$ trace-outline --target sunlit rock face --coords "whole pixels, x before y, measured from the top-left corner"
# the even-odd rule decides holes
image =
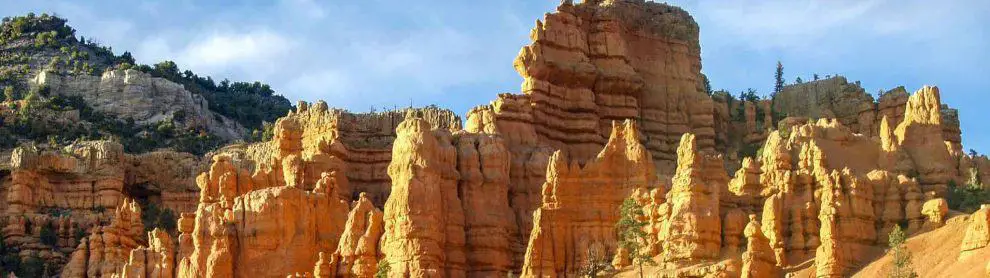
[[[169,151],[125,155],[119,144],[107,141],[82,142],[62,149],[20,147],[11,154],[11,171],[0,190],[4,243],[19,248],[21,257],[36,256],[64,265],[63,277],[374,277],[378,274],[394,277],[572,277],[586,273],[591,266],[612,265],[617,276],[633,275],[644,260],[651,260],[644,277],[768,277],[782,275],[849,277],[874,260],[895,225],[903,225],[909,235],[934,234],[959,227],[945,192],[950,182],[988,184],[990,159],[962,153],[956,111],[942,104],[937,87],[925,87],[913,94],[899,87],[874,100],[857,85],[839,77],[789,86],[774,99],[740,101],[726,93],[704,94],[697,23],[680,8],[641,0],[591,1],[565,2],[538,22],[513,64],[523,79],[520,94],[501,94],[489,104],[470,108],[464,119],[436,106],[354,114],[322,103],[303,103],[273,124],[272,137],[264,142],[231,144],[202,158]],[[966,263],[985,254],[988,237],[986,207],[967,217],[965,235],[960,235],[959,260]],[[177,233],[142,229],[140,208],[133,199],[146,200],[178,212]],[[641,250],[633,250],[615,233],[623,202],[629,199],[643,210],[632,218],[642,222]],[[42,227],[55,227],[56,244],[41,245]],[[60,82],[65,90],[82,81],[45,77],[44,82]]]
[[[91,230],[115,220],[114,209],[123,205],[129,206],[138,201],[179,212],[194,211],[197,197],[193,183],[195,175],[201,165],[198,158],[188,154],[165,150],[136,155],[124,153],[121,144],[111,141],[101,140],[97,141],[79,141],[63,147],[28,144],[16,148],[10,153],[10,172],[4,172],[0,186],[0,213],[3,225],[4,242],[10,250],[21,250],[17,255],[24,260],[35,257],[44,260],[53,268],[57,268],[68,262],[73,252]],[[44,243],[42,236],[50,230],[56,235],[54,242]],[[133,237],[140,238],[144,236],[141,232]],[[118,256],[125,260],[128,253]]]
[[[615,123],[607,145],[593,160],[582,166],[572,159],[563,151],[556,152],[551,158],[547,173],[547,180],[543,187],[542,205],[534,212],[534,222],[522,270],[522,276],[544,277],[562,275],[576,271],[580,264],[589,260],[587,250],[594,248],[616,249],[614,226],[620,217],[619,208],[623,201],[636,189],[658,186],[652,158],[649,152],[639,141],[637,128],[632,120],[621,124]]]

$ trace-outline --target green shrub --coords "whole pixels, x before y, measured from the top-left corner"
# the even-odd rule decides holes
[[[47,32],[42,32],[37,34],[35,38],[34,45],[36,48],[40,48],[48,46],[53,46],[57,43],[55,40],[55,36],[58,34],[54,31]]]
[[[40,235],[39,235],[41,243],[48,245],[52,247],[56,247],[58,239],[54,225],[51,221],[42,226],[40,231]]]
[[[391,269],[390,265],[388,261],[383,259],[384,260],[380,260],[377,266],[377,270],[374,276],[376,278],[388,278],[388,275],[391,270]]]
[[[264,122],[260,130],[258,129],[253,130],[249,139],[250,142],[263,142],[268,141],[272,139],[274,135],[274,125],[269,122]]]
[[[87,237],[87,231],[81,227],[77,225],[76,228],[75,234],[73,236],[77,243],[80,242],[83,238]]]
[[[21,262],[19,270],[21,271],[15,273],[19,277],[43,277],[45,270],[45,262],[41,258],[34,256],[29,257]]]
[[[17,100],[17,96],[15,91],[13,87],[12,86],[8,86],[4,88],[4,91],[5,101],[12,101]]]
[[[967,213],[970,213],[974,212],[980,208],[982,204],[990,203],[990,189],[985,188],[979,184],[972,183],[959,187],[955,181],[950,181],[948,187],[948,196],[947,201],[950,209]]]
[[[20,256],[16,253],[10,252],[6,252],[8,253],[4,253],[0,259],[0,265],[2,265],[4,270],[4,275],[10,272],[20,273],[21,261]]]
[[[178,218],[175,212],[167,208],[162,208],[155,204],[145,201],[141,202],[142,210],[142,222],[146,231],[151,231],[157,228],[161,229],[174,236],[177,232],[177,222]]]
[[[756,158],[762,148],[762,146],[758,144],[745,144],[738,150],[737,155],[740,159],[743,158],[747,157]]]

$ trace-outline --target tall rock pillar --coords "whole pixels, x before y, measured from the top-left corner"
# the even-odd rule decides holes
[[[392,184],[391,194],[385,204],[384,215],[385,230],[381,248],[391,268],[390,277],[462,277],[466,276],[464,248],[465,241],[464,226],[464,212],[457,191],[458,173],[456,169],[456,149],[451,143],[451,135],[445,130],[432,130],[428,122],[410,113],[397,129],[397,138],[394,143],[392,160],[388,169]]]

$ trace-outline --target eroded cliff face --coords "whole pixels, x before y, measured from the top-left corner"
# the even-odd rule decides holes
[[[0,205],[4,221],[3,239],[9,250],[20,250],[17,255],[23,260],[39,258],[55,269],[68,261],[70,253],[84,240],[88,231],[116,219],[114,209],[122,205],[133,206],[134,201],[124,202],[128,198],[139,199],[147,205],[151,204],[177,212],[195,211],[197,195],[192,187],[193,178],[200,169],[199,158],[191,155],[166,151],[161,151],[138,155],[125,154],[121,145],[110,141],[83,141],[59,148],[29,145],[19,147],[12,152],[10,164],[12,169],[9,176],[4,177],[0,190],[3,200]],[[54,239],[49,239],[48,233],[55,233]],[[138,231],[137,238],[141,238],[142,231]],[[139,216],[136,224],[142,224]],[[121,257],[126,258],[126,252]]]
[[[392,191],[385,205],[385,231],[382,249],[391,269],[388,276],[441,277],[464,277],[466,272],[464,221],[464,210],[457,192],[459,173],[456,169],[457,157],[456,149],[452,143],[449,131],[433,130],[425,120],[411,114],[397,128],[398,138],[393,146],[393,159],[389,166],[389,176],[393,179]]]
[[[838,76],[819,80],[786,86],[782,91],[774,96],[774,110],[787,116],[796,116],[812,118],[835,118],[855,132],[871,136],[877,131],[875,125],[878,118],[874,98],[856,83],[849,83],[845,77]],[[890,106],[904,105],[895,101],[889,103],[888,99],[897,99],[898,94],[885,98],[881,97],[880,106],[886,110],[899,108]],[[900,114],[896,111],[884,111],[893,115]],[[902,88],[899,92],[906,96]]]
[[[92,229],[90,234],[82,240],[73,252],[69,261],[61,272],[60,277],[109,277],[123,272],[130,256],[140,257],[144,254],[142,250],[134,250],[146,241],[145,240],[140,208],[133,200],[124,200],[119,207],[113,211],[113,219],[109,225],[99,226]],[[149,265],[141,258],[131,258],[135,264],[143,263],[145,268]],[[145,272],[134,265],[130,267],[130,273]],[[157,241],[161,239],[154,237],[161,235],[157,233],[148,235]],[[169,249],[172,243],[167,242]],[[167,234],[161,236],[167,237]]]
[[[542,189],[542,204],[533,214],[534,221],[522,269],[522,275],[530,277],[553,277],[573,274],[593,259],[586,250],[596,249],[614,250],[617,246],[613,227],[619,218],[619,205],[637,188],[654,188],[658,186],[652,157],[648,150],[640,143],[638,131],[634,122],[626,120],[623,124],[613,123],[613,128],[607,144],[594,159],[583,165],[577,160],[569,158],[567,151],[557,151],[550,159],[550,165],[547,169],[547,180]]]
[[[97,111],[116,115],[122,119],[130,118],[140,125],[154,124],[167,119],[183,119],[179,122],[190,128],[196,127],[203,128],[216,135],[229,141],[242,138],[247,130],[237,122],[209,110],[208,103],[203,97],[187,90],[180,84],[133,69],[126,70],[111,70],[104,72],[102,76],[84,75],[62,75],[49,71],[42,71],[31,82],[31,86],[46,86],[55,94],[70,96],[80,96]]]
[[[658,168],[672,173],[676,146],[681,134],[691,132],[699,135],[701,148],[713,148],[715,132],[712,123],[712,101],[700,91],[700,50],[696,23],[687,13],[678,8],[662,4],[633,1],[591,1],[575,5],[564,3],[553,13],[548,14],[531,32],[532,44],[523,48],[513,64],[525,80],[521,89],[525,96],[513,97],[528,106],[526,123],[532,124],[538,140],[555,148],[565,150],[574,158],[581,161],[589,160],[605,145],[611,120],[638,119],[642,124],[642,140],[651,153]],[[499,119],[513,120],[511,114]]]
[[[374,206],[363,192],[357,200],[352,203],[352,208],[348,216],[344,231],[336,251],[333,255],[332,260],[328,262],[327,276],[340,277],[373,277],[377,271],[378,259],[382,256],[379,247],[379,240],[383,232],[383,212]],[[317,273],[313,273],[318,277],[323,277]],[[328,260],[321,258],[320,262]]]
[[[946,142],[943,135],[941,103],[938,87],[930,87],[926,86],[910,97],[905,112],[904,119],[897,127],[895,131],[898,142],[906,151],[915,165],[915,170],[922,184],[924,190],[933,192],[940,196],[945,194],[949,181],[956,179],[957,175],[956,161],[950,152],[953,148],[950,143]]]
[[[276,137],[289,139],[283,142],[276,140],[251,144],[233,145],[221,149],[216,153],[230,156],[248,170],[261,169],[272,173],[273,179],[268,184],[281,184],[282,161],[279,156],[287,152],[298,152],[304,168],[303,183],[312,185],[324,169],[335,168],[347,176],[347,183],[339,191],[341,198],[350,200],[356,198],[358,193],[365,192],[370,200],[378,207],[382,207],[390,192],[391,182],[387,169],[392,157],[392,145],[397,136],[396,127],[403,121],[406,111],[411,110],[421,114],[431,127],[446,130],[460,130],[461,120],[449,110],[432,107],[355,114],[339,109],[329,108],[325,102],[320,101],[313,104],[299,102],[295,111],[277,121]]]
[[[846,278],[877,257],[894,225],[903,224],[911,236],[960,226],[948,218],[945,188],[952,181],[988,181],[988,158],[963,154],[955,111],[941,104],[938,88],[926,87],[911,95],[901,88],[885,93],[878,101],[840,77],[789,87],[774,100],[739,101],[724,93],[707,96],[701,90],[698,27],[680,8],[644,1],[623,1],[565,1],[531,30],[532,43],[521,50],[513,65],[524,79],[521,94],[503,94],[489,104],[470,109],[463,124],[452,112],[434,107],[359,114],[303,102],[274,124],[274,137],[266,142],[230,145],[204,158],[164,151],[129,156],[112,142],[85,142],[56,151],[25,147],[12,153],[10,179],[3,183],[4,241],[19,248],[19,255],[69,263],[61,272],[64,277],[372,277],[382,269],[390,277],[500,277],[518,273],[525,277],[573,277],[593,264],[613,263],[619,275],[637,271],[632,254],[658,263],[646,268],[647,275],[662,277],[763,277],[788,274]],[[112,72],[97,81],[44,77],[45,85],[99,95],[130,86],[149,86],[181,93],[138,75]],[[643,210],[643,255],[619,248],[615,229],[623,200],[631,197]],[[129,198],[148,200],[181,213],[174,236],[158,229],[144,234],[139,209]],[[987,249],[986,207],[969,218],[965,240],[960,235],[960,261],[978,260]],[[54,247],[40,243],[42,227],[55,227]],[[154,120],[157,114],[121,111]]]
[[[334,167],[336,163],[320,163],[334,160],[323,148],[306,153],[308,160],[300,159],[303,144],[291,119],[282,119],[276,125],[276,137],[270,144],[277,146],[271,159],[281,168],[257,167],[253,174],[235,165],[234,160],[227,156],[215,156],[209,172],[201,174],[196,180],[200,188],[200,200],[195,216],[184,214],[179,221],[179,253],[176,272],[179,277],[234,277],[281,276],[287,273],[312,272],[319,253],[329,254],[333,253],[343,232],[349,206],[340,192],[346,185],[346,177]],[[307,171],[320,171],[318,178],[310,179]]]

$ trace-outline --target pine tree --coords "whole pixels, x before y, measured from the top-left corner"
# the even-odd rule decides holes
[[[783,72],[783,68],[782,64],[779,60],[777,63],[775,75],[775,85],[773,95],[776,96],[776,94],[782,91],[784,85]]]
[[[906,235],[901,228],[900,225],[896,225],[889,235],[889,248],[888,252],[892,252],[894,265],[887,276],[891,278],[915,278],[919,275],[915,272],[911,263],[911,253],[904,245],[906,239]]]
[[[707,95],[711,96],[713,93],[709,78],[705,74],[701,74],[701,78],[702,78],[705,91]]]
[[[653,265],[656,264],[651,257],[643,251],[644,245],[647,235],[642,228],[648,224],[641,220],[644,215],[643,208],[631,197],[625,200],[620,208],[620,219],[616,225],[618,236],[618,243],[619,247],[627,250],[631,260],[639,266],[640,277],[643,277],[643,263]]]

